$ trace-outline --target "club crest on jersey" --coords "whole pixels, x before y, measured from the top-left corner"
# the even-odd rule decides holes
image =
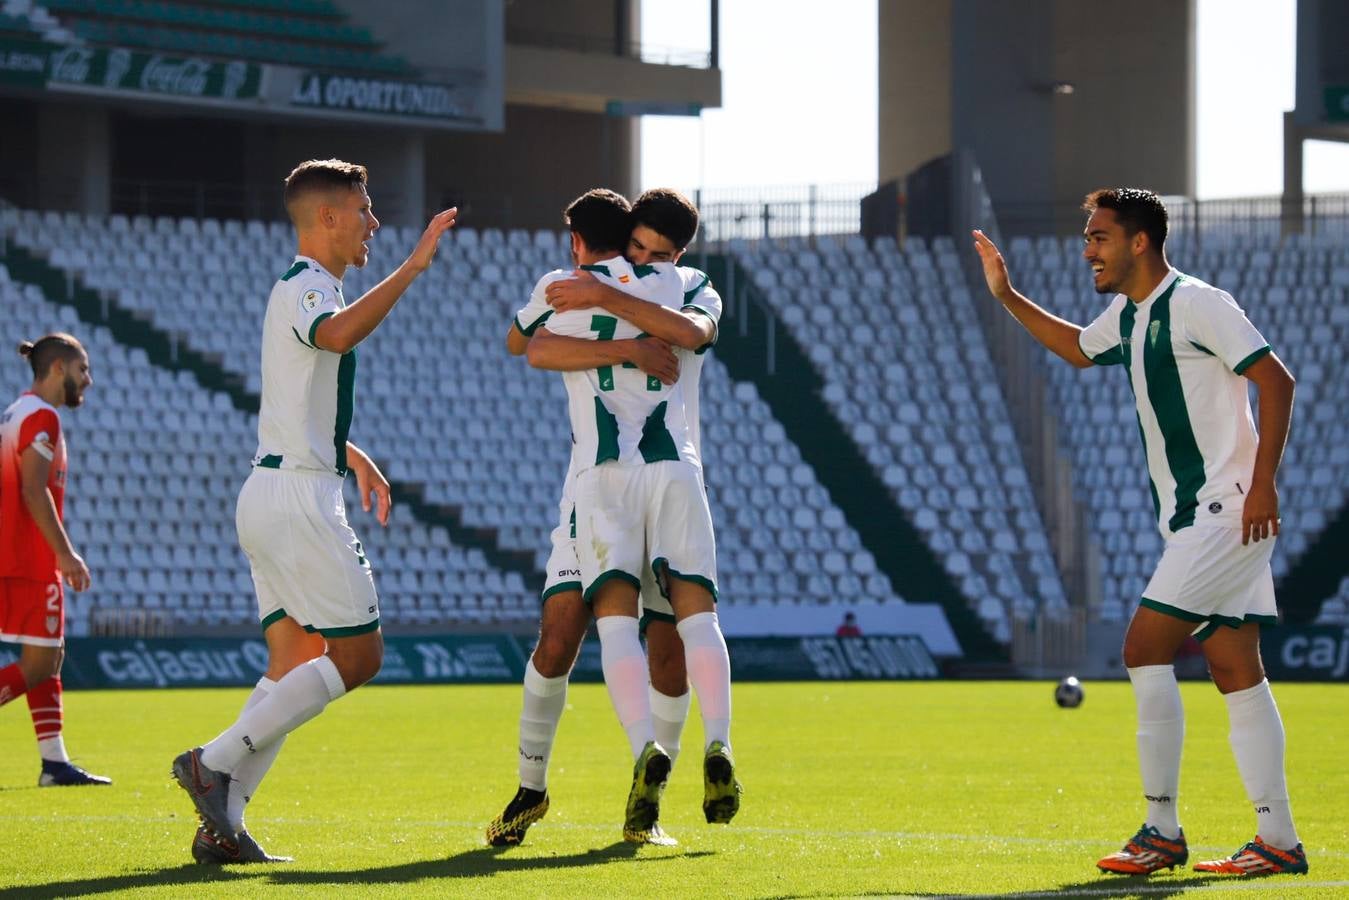
[[[1150,323],[1148,331],[1149,333],[1149,341],[1151,346],[1155,347],[1162,322],[1158,321],[1154,321]]]
[[[626,284],[630,282],[630,276],[626,275],[621,275],[618,277],[618,281],[623,284]]]
[[[301,301],[303,306],[306,311],[313,311],[325,298],[322,291],[311,289],[302,296]]]

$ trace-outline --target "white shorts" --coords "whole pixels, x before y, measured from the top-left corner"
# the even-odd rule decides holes
[[[1202,639],[1212,634],[1218,626],[1240,627],[1244,622],[1277,623],[1277,613],[1270,562],[1275,540],[1271,538],[1243,544],[1240,526],[1195,524],[1177,532],[1166,543],[1162,556],[1141,600],[1141,605],[1197,625],[1196,634]]]
[[[378,602],[370,566],[360,542],[347,521],[340,477],[325,473],[255,468],[240,491],[236,511],[236,525],[241,547],[248,558],[259,605],[259,618],[263,628],[288,615],[308,630],[331,638],[371,632],[379,627]]]
[[[576,551],[586,598],[589,602],[600,585],[612,578],[622,578],[641,590],[643,570],[649,566],[662,581],[672,576],[704,585],[716,599],[716,563],[715,542],[710,512],[698,467],[683,461],[662,461],[637,466],[601,465],[579,474],[576,484]],[[668,596],[667,584],[661,584],[660,594]]]
[[[570,591],[580,592],[582,587],[579,564],[576,552],[575,527],[575,508],[564,494],[559,523],[551,533],[551,550],[547,565],[545,584],[540,600],[545,602],[553,595]],[[651,618],[672,622],[676,620],[669,602],[661,593],[654,573],[649,564],[643,566],[641,580],[642,630]]]

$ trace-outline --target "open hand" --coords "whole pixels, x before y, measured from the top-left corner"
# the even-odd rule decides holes
[[[571,278],[554,281],[548,285],[545,291],[548,302],[557,313],[599,306],[603,293],[603,285],[588,270],[576,269]]]
[[[1002,302],[1007,302],[1013,292],[1005,260],[993,242],[981,230],[974,230],[972,234],[974,238],[974,245],[981,261],[986,282],[991,293]]]
[[[440,239],[444,232],[454,225],[457,217],[457,208],[449,208],[433,217],[408,259],[409,264],[420,273],[429,267],[434,257]]]

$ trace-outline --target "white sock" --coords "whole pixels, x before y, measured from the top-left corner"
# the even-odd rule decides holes
[[[656,740],[670,757],[672,767],[678,757],[682,732],[690,709],[691,692],[686,690],[683,694],[675,697],[668,696],[658,691],[653,687],[649,687],[649,699],[653,717],[653,723]]]
[[[629,739],[634,758],[639,757],[647,743],[655,740],[648,689],[648,668],[640,641],[637,618],[620,615],[598,618],[596,624],[601,644],[601,662],[607,688],[620,722]]]
[[[1147,807],[1146,824],[1155,827],[1164,837],[1175,840],[1181,834],[1177,798],[1184,729],[1182,701],[1172,664],[1127,668],[1135,695],[1138,721],[1137,744],[1140,770]]]
[[[37,741],[40,757],[43,761],[60,762],[69,762],[70,760],[64,743],[63,734],[58,733],[57,735]]]
[[[1230,725],[1229,740],[1235,755],[1238,769],[1257,816],[1258,832],[1264,842],[1279,849],[1293,849],[1299,842],[1292,820],[1284,767],[1285,731],[1267,680],[1262,680],[1257,686],[1223,695],[1228,706]]]
[[[345,687],[339,672],[331,660],[325,654],[296,667],[280,679],[264,699],[242,712],[235,723],[203,747],[201,761],[208,768],[232,775],[244,758],[263,749],[319,714],[330,703],[345,694]]]
[[[260,783],[275,760],[285,740],[284,735],[268,746],[246,756],[235,769],[233,777],[239,786],[239,790],[231,789],[228,795],[228,812],[231,826],[236,832],[244,830],[244,812],[246,804],[251,801]],[[243,712],[248,710],[263,700],[276,686],[277,682],[265,676],[259,680],[243,706]]]
[[[715,612],[696,613],[678,622],[676,628],[685,646],[687,674],[698,699],[704,727],[705,747],[718,740],[730,747],[729,732],[731,713],[730,668],[728,652]]]
[[[523,683],[524,693],[519,726],[519,777],[521,786],[539,791],[546,791],[548,766],[557,728],[565,707],[567,693],[568,675],[546,678],[538,672],[531,657],[526,667]]]

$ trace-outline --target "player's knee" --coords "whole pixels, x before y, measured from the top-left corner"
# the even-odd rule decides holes
[[[58,674],[63,656],[63,650],[59,648],[37,648],[34,652],[22,654],[18,664],[27,684],[30,688]]]
[[[544,634],[540,638],[533,654],[534,668],[545,678],[554,678],[567,674],[571,669],[579,651],[579,640],[572,640],[567,636]]]
[[[1215,685],[1221,693],[1226,694],[1254,687],[1264,679],[1265,675],[1260,660],[1216,660],[1209,658],[1208,664],[1211,677]]]

